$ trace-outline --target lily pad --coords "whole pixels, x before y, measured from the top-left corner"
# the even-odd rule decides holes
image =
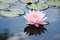
[[[9,9],[11,10],[13,14],[19,15],[23,15],[24,13],[24,11],[19,9]]]
[[[9,11],[1,11],[1,14],[0,15],[4,17],[17,17],[23,14],[25,12],[21,10],[11,10]]]
[[[11,3],[19,1],[17,0],[0,0],[0,2],[7,3]]]
[[[9,5],[8,4],[0,3],[0,9],[4,9],[9,7]]]
[[[60,0],[54,0],[56,1],[60,1]]]
[[[27,3],[31,2],[29,3],[34,3],[38,1],[39,0],[19,0],[22,2]]]
[[[1,15],[5,17],[15,17],[20,15],[11,14],[13,13],[11,12],[5,11],[1,11]]]
[[[60,7],[60,1],[49,1],[45,3],[50,6],[55,6]]]
[[[48,5],[51,6],[56,6],[56,2],[54,1],[49,1],[45,3]]]
[[[59,7],[60,7],[60,1],[56,1],[56,6]]]
[[[26,6],[30,9],[41,10],[47,9],[48,7],[49,6],[43,3],[37,3],[39,4],[34,4],[28,5]]]

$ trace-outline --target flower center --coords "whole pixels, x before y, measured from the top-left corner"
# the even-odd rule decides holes
[[[38,16],[36,15],[32,16],[35,18],[38,18]]]

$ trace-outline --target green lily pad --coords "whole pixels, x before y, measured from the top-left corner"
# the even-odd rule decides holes
[[[6,17],[17,17],[24,13],[24,11],[20,10],[12,10],[8,11],[1,11],[0,15]]]
[[[24,14],[24,11],[19,9],[10,9],[12,12],[13,13],[17,15],[21,15]]]
[[[20,15],[11,14],[13,13],[11,12],[5,11],[1,11],[1,12],[0,16],[1,15],[5,17],[16,17]]]
[[[37,2],[39,0],[20,0],[21,2],[28,3],[30,2],[33,3]]]
[[[49,6],[43,3],[37,3],[39,4],[34,4],[28,5],[26,6],[30,9],[41,10],[47,9],[48,7]]]
[[[0,2],[7,3],[11,3],[19,1],[17,0],[0,0]]]
[[[4,9],[9,7],[9,5],[8,4],[0,3],[0,9]]]
[[[56,6],[59,7],[60,7],[60,1],[56,1]]]
[[[54,1],[49,1],[45,3],[48,5],[51,6],[56,6],[56,2]]]
[[[60,1],[60,0],[54,0],[56,1]]]
[[[58,0],[54,1],[49,1],[45,3],[50,6],[55,6],[60,7],[60,1],[56,1]]]

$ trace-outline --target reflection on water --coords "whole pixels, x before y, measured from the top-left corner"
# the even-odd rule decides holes
[[[42,33],[46,33],[44,32],[48,30],[42,25],[39,25],[39,27],[37,27],[34,25],[28,24],[28,25],[24,30],[24,32],[28,32],[26,34],[32,35],[36,34],[35,35],[39,34],[40,36]]]
[[[0,33],[0,40],[7,40],[8,36],[7,33],[3,33],[2,36]]]
[[[3,30],[6,31],[4,33],[0,34],[0,40],[7,40],[8,36],[9,38],[8,34],[8,30],[7,29]]]
[[[16,33],[12,36],[7,39],[8,40],[30,40],[25,38],[28,38],[28,34],[27,36],[26,33],[22,32],[18,33]]]

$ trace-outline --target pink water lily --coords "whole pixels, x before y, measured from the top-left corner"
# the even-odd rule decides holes
[[[45,18],[45,13],[42,11],[36,11],[32,10],[34,11],[28,11],[30,12],[25,14],[27,15],[24,16],[26,20],[27,20],[29,24],[42,24],[40,25],[48,24],[44,21],[48,18],[46,16]]]

